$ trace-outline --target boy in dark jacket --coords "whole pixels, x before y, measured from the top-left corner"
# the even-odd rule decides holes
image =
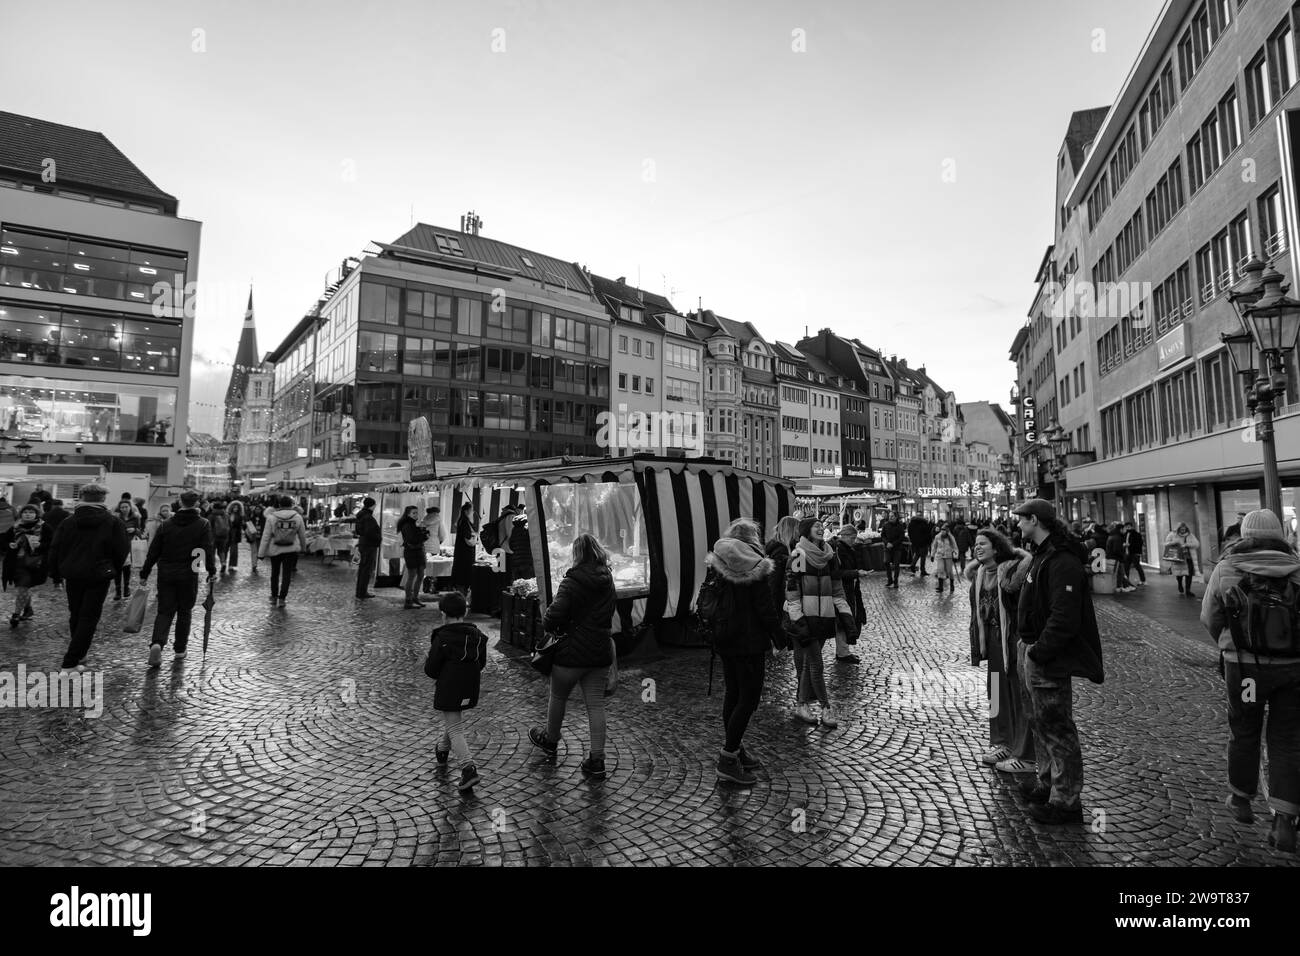
[[[1082,823],[1083,816],[1080,798],[1083,780],[1083,763],[1077,728],[1072,717],[1072,677],[1085,677],[1098,685],[1104,678],[1101,646],[1085,570],[1087,555],[1056,517],[1055,507],[1041,499],[1030,499],[1014,510],[1033,557],[1017,606],[1017,630],[1020,642],[1020,673],[1029,698],[1031,724],[1038,763],[1037,782],[1021,788],[1030,802],[1029,813],[1037,821],[1049,824]]]
[[[477,627],[464,621],[467,601],[459,592],[452,592],[440,597],[439,607],[448,622],[432,632],[429,656],[425,665],[425,674],[436,681],[434,705],[443,719],[444,733],[434,755],[439,765],[446,765],[453,750],[462,768],[458,791],[470,791],[480,779],[470,754],[463,726],[463,712],[477,706],[480,689],[480,672],[485,668],[487,638]]]
[[[915,574],[918,561],[920,568],[920,574],[922,578],[927,577],[926,564],[927,556],[934,534],[931,524],[918,514],[908,523],[907,534],[911,545],[912,557],[911,571]]]
[[[170,520],[160,526],[150,543],[147,556],[140,572],[140,581],[145,582],[156,563],[159,569],[157,611],[152,634],[148,661],[150,669],[158,669],[174,618],[176,623],[175,662],[181,662],[186,656],[193,609],[197,600],[200,566],[205,566],[209,583],[216,573],[214,538],[210,522],[198,514],[198,492],[186,491],[181,496],[179,509]]]
[[[70,615],[70,642],[63,659],[62,668],[83,670],[82,663],[93,640],[110,584],[119,574],[129,558],[130,544],[125,525],[106,508],[107,489],[102,485],[92,483],[82,487],[79,504],[70,518],[64,521],[55,532],[50,548],[49,575],[55,580],[64,580]]]

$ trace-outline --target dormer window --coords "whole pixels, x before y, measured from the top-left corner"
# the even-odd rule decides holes
[[[444,236],[439,234],[435,234],[435,238],[439,252],[445,255],[465,256],[457,238]]]
[[[523,264],[527,267],[531,269],[536,268],[534,264],[528,256],[522,255],[521,254],[520,258]]]

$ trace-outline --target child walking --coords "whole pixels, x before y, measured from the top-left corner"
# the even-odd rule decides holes
[[[446,765],[452,750],[461,766],[460,792],[469,792],[480,779],[470,754],[463,726],[463,712],[477,706],[480,687],[480,673],[486,665],[487,638],[477,627],[464,621],[467,608],[465,597],[457,591],[441,596],[439,607],[447,622],[432,632],[429,658],[425,665],[425,674],[436,681],[434,706],[441,714],[444,730],[440,743],[435,747],[435,757],[439,765]]]

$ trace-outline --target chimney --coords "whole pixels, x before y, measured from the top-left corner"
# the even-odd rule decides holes
[[[908,363],[905,357],[899,361],[899,363],[902,369],[908,369]]]
[[[926,375],[926,366],[922,365],[923,366],[918,367],[917,371],[922,375]]]
[[[616,281],[620,285],[626,285],[626,276],[619,276]]]

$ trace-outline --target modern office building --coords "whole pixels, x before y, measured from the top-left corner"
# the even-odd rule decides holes
[[[181,489],[185,476],[194,293],[198,272],[201,223],[179,218],[177,199],[159,188],[102,133],[0,111],[0,425],[9,439],[28,443],[31,458],[100,465],[111,474],[147,475],[159,494]]]
[[[579,265],[482,236],[473,217],[460,230],[420,224],[359,260],[346,260],[326,292],[270,357],[275,367],[275,419],[271,468],[273,478],[281,468],[294,477],[332,475],[334,454],[348,455],[352,444],[384,461],[406,458],[408,423],[421,415],[430,419],[436,463],[443,474],[486,463],[565,455],[606,455],[597,441],[601,415],[611,408],[611,321]]]
[[[1153,543],[1183,520],[1206,546],[1201,557],[1213,561],[1219,530],[1262,501],[1261,449],[1247,440],[1245,396],[1218,335],[1241,327],[1227,294],[1252,256],[1259,256],[1296,283],[1296,167],[1291,135],[1300,123],[1296,37],[1300,29],[1300,9],[1287,0],[1254,0],[1248,4],[1168,0],[1062,202],[1062,215],[1080,218],[1082,239],[1080,263],[1088,262],[1095,303],[1084,319],[1077,346],[1066,318],[1054,317],[1057,356],[1054,378],[1062,425],[1077,440],[1080,425],[1091,424],[1092,455],[1067,462],[1064,496],[1072,515],[1091,507],[1094,517],[1137,519]],[[1276,446],[1283,483],[1283,519],[1294,535],[1300,468],[1300,419],[1295,351],[1289,355],[1285,390],[1276,424]],[[1077,419],[1066,418],[1078,403]]]

